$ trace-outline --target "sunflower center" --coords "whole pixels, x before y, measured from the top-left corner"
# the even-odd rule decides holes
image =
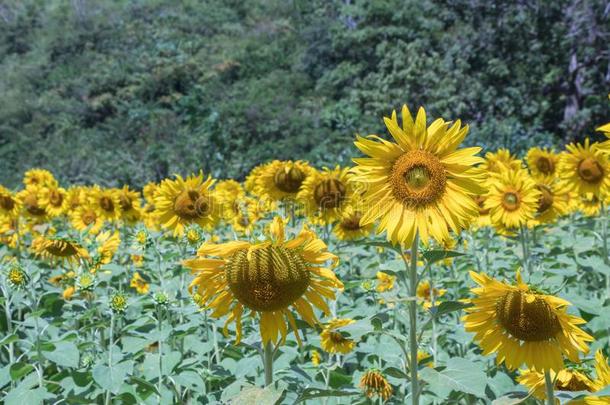
[[[553,194],[551,190],[548,186],[539,183],[536,187],[541,193],[538,202],[538,207],[537,212],[540,214],[545,212],[553,206],[554,198]]]
[[[58,207],[56,206],[61,206],[63,201],[63,196],[59,191],[55,190],[51,190],[49,196],[49,200],[51,204],[52,205]]]
[[[568,381],[562,381],[558,379],[555,385],[556,390],[560,390],[573,392],[580,391],[591,391],[591,386],[585,381],[572,374]]]
[[[174,202],[174,212],[181,218],[187,220],[194,220],[206,216],[209,212],[210,206],[207,199],[194,190],[189,190],[181,193]]]
[[[77,250],[73,244],[60,241],[53,241],[44,249],[50,254],[57,257],[68,257],[78,254]]]
[[[132,209],[133,205],[132,199],[126,194],[125,195],[124,193],[120,195],[120,199],[119,202],[122,210],[124,211],[128,211]]]
[[[15,205],[13,198],[7,195],[3,195],[1,196],[0,197],[0,207],[5,210],[9,211],[13,209]]]
[[[555,165],[553,161],[547,157],[540,157],[536,162],[536,166],[539,171],[543,174],[546,175],[553,174],[555,170]]]
[[[599,183],[603,179],[604,175],[604,171],[600,163],[596,160],[592,158],[586,158],[581,161],[578,165],[578,173],[581,178],[586,182],[591,183]]]
[[[505,209],[510,212],[514,211],[518,209],[520,205],[520,200],[519,196],[516,192],[510,191],[504,193],[502,200],[502,204]]]
[[[112,212],[114,209],[114,203],[111,198],[107,196],[102,196],[104,197],[101,197],[99,202],[100,206],[104,211],[108,212]]]
[[[362,215],[359,214],[355,214],[351,216],[343,219],[340,225],[343,229],[351,231],[359,230],[360,228],[360,220],[362,216]]]
[[[349,339],[347,339],[340,333],[335,331],[331,331],[329,335],[330,340],[335,344],[340,344],[345,342]]]
[[[274,175],[274,182],[278,189],[284,192],[291,193],[295,193],[299,191],[300,187],[306,176],[304,172],[297,167],[293,166],[286,166],[276,171]]]
[[[392,168],[390,176],[390,184],[395,198],[401,201],[406,205],[412,208],[424,207],[439,200],[445,192],[447,179],[444,167],[438,158],[432,154],[428,152],[420,150],[415,150],[406,153],[399,157],[395,162]]]
[[[81,216],[82,220],[85,225],[89,225],[95,222],[96,218],[96,216],[94,212],[90,211],[85,213]]]
[[[526,342],[544,341],[555,337],[561,330],[561,326],[557,317],[550,305],[543,299],[539,297],[519,291],[509,291],[502,298],[498,300],[496,308],[496,314],[500,323],[511,336]]]
[[[230,289],[240,303],[253,310],[266,312],[285,309],[305,293],[310,284],[310,276],[304,260],[300,254],[280,246],[269,246],[251,251],[249,255],[246,249],[236,252],[225,266],[225,273]]]
[[[314,198],[318,206],[322,209],[330,209],[339,207],[341,203],[344,199],[346,194],[346,187],[339,179],[326,179],[317,185],[314,190]]]
[[[29,213],[36,216],[44,215],[45,214],[45,210],[38,205],[38,199],[36,195],[32,193],[26,195],[23,201],[24,205]]]

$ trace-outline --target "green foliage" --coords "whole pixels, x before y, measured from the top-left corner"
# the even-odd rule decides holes
[[[472,126],[469,142],[493,149],[504,145],[518,152],[534,144],[552,145],[593,135],[592,128],[607,121],[608,58],[607,41],[608,16],[602,0],[584,2],[547,0],[534,4],[477,0],[385,1],[208,1],[13,0],[0,6],[0,91],[0,183],[16,186],[23,171],[33,166],[47,167],[67,181],[116,185],[123,183],[139,186],[149,180],[158,180],[173,173],[203,170],[220,177],[243,177],[254,165],[275,158],[308,159],[322,165],[348,164],[355,151],[350,145],[355,133],[385,133],[381,117],[406,102],[412,109],[424,104],[432,116],[463,120]]]

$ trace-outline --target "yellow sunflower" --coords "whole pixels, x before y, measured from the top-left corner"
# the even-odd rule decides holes
[[[485,195],[480,195],[475,197],[475,201],[478,207],[478,215],[475,221],[471,224],[473,229],[478,229],[491,226],[490,209],[485,207],[485,203],[486,197]]]
[[[96,241],[99,245],[98,250],[99,258],[98,263],[103,265],[111,262],[120,245],[121,241],[119,232],[115,230],[114,234],[109,231],[105,231],[96,236]]]
[[[0,185],[0,217],[4,215],[4,216],[15,217],[19,214],[21,207],[21,203],[17,197],[11,191],[4,187]]]
[[[594,217],[599,216],[602,208],[601,200],[596,195],[591,193],[587,193],[587,194],[577,197],[578,201],[577,207],[584,215],[590,217]]]
[[[362,210],[358,208],[353,204],[347,204],[343,210],[339,219],[333,228],[333,233],[339,240],[348,241],[360,239],[368,236],[372,232],[374,224],[370,223],[365,225],[361,225],[360,221],[362,217]]]
[[[593,393],[610,386],[610,369],[607,359],[599,349],[595,355],[595,378],[582,366],[571,366],[558,372],[550,372],[551,380],[554,381],[554,390],[561,391],[575,392],[586,391]],[[527,387],[536,398],[543,401],[546,399],[545,380],[544,373],[531,369],[529,370],[520,370],[520,375],[517,380],[521,384]],[[571,405],[605,405],[610,404],[610,396],[599,397],[589,396],[585,396],[584,398],[568,402]]]
[[[596,127],[596,131],[602,132],[608,138],[610,138],[610,123],[601,126],[597,128]],[[610,139],[599,144],[599,148],[607,153],[610,153]]]
[[[439,118],[426,128],[426,113],[421,107],[414,121],[407,107],[402,107],[402,128],[398,123],[395,110],[390,118],[384,118],[388,130],[397,143],[388,142],[375,135],[366,138],[358,137],[355,145],[370,157],[354,159],[358,166],[353,169],[355,179],[366,185],[362,201],[367,209],[360,223],[366,225],[379,219],[378,232],[387,231],[387,240],[405,245],[412,244],[417,231],[426,245],[430,235],[439,242],[449,238],[449,228],[457,233],[467,225],[477,212],[477,205],[472,197],[484,191],[478,183],[482,181],[480,173],[473,166],[483,161],[474,155],[480,151],[479,147],[457,149],[468,132],[468,126],[462,128],[459,120],[452,125]]]
[[[65,213],[68,208],[68,201],[66,198],[67,195],[65,189],[55,186],[48,186],[41,189],[39,201],[40,206],[44,208],[50,217],[56,217],[61,215]]]
[[[119,195],[116,189],[106,189],[95,185],[89,190],[88,197],[88,204],[95,209],[99,216],[109,221],[115,221],[119,219],[121,215],[121,208]]]
[[[423,301],[423,305],[426,310],[432,307],[432,299],[434,298],[436,305],[438,305],[438,298],[444,296],[447,290],[443,289],[431,288],[430,280],[424,280],[419,283],[417,287],[416,292],[417,297]]]
[[[501,148],[494,152],[486,152],[484,162],[481,166],[481,169],[486,173],[501,173],[507,170],[520,170],[522,167],[522,161],[513,156],[507,148]]]
[[[568,314],[567,309],[570,303],[560,298],[542,293],[524,283],[518,271],[516,285],[505,284],[489,277],[485,274],[470,273],[471,277],[480,287],[470,290],[478,296],[471,300],[473,306],[465,310],[469,313],[463,317],[466,331],[475,333],[474,339],[482,347],[484,356],[497,352],[496,362],[500,365],[503,361],[509,370],[514,370],[523,364],[539,371],[551,370],[560,371],[564,366],[562,354],[574,362],[579,362],[579,352],[587,353],[588,349],[587,342],[594,341],[592,337],[577,326],[586,323],[581,318]]]
[[[350,176],[347,168],[342,169],[338,166],[331,170],[325,167],[322,172],[312,171],[308,177],[302,182],[301,189],[297,195],[297,200],[304,205],[306,215],[314,222],[326,224],[331,223],[340,218],[342,211],[351,201],[353,194],[353,190],[352,185],[349,180]]]
[[[85,187],[75,186],[77,187],[71,187],[67,189],[65,198],[67,206],[67,213],[70,214],[73,212],[84,203],[85,203],[86,197]]]
[[[229,179],[227,180],[222,180],[217,182],[214,188],[214,192],[217,198],[219,203],[222,206],[221,211],[224,219],[230,220],[241,213],[240,203],[245,198],[245,191],[240,183],[234,180]]]
[[[73,228],[81,232],[86,231],[94,235],[99,233],[105,222],[104,218],[98,214],[98,212],[92,207],[88,205],[82,205],[71,212],[70,219]]]
[[[313,173],[314,169],[307,163],[302,161],[280,161],[276,160],[263,166],[256,178],[255,190],[254,194],[275,201],[286,199],[295,199],[303,183],[309,175]]]
[[[19,241],[20,233],[23,234],[23,232],[18,227],[18,217],[4,216],[0,214],[0,244],[4,244],[12,248],[16,248]]]
[[[510,229],[518,228],[533,219],[541,193],[535,186],[533,179],[523,169],[506,171],[493,175],[488,182],[490,188],[484,202],[484,207],[489,210],[491,221],[496,227]]]
[[[247,176],[244,183],[244,187],[247,192],[254,195],[258,195],[258,186],[257,188],[258,179],[265,169],[270,163],[265,164],[259,165],[253,168]]]
[[[562,194],[568,193],[562,183],[552,182],[541,182],[536,184],[536,187],[540,193],[537,205],[537,209],[533,220],[532,225],[554,222],[558,218],[568,213],[568,204],[566,199]]]
[[[42,187],[57,187],[57,182],[53,175],[50,171],[43,169],[38,169],[34,168],[36,169],[31,169],[25,172],[23,182],[26,187],[32,185]]]
[[[389,291],[393,289],[396,278],[397,277],[383,272],[378,271],[376,274],[377,281],[376,292],[382,292]]]
[[[387,401],[392,396],[393,392],[393,388],[379,370],[372,369],[365,372],[361,378],[360,382],[360,386],[363,390],[365,394],[369,399],[375,396],[379,396],[383,402]]]
[[[48,217],[45,209],[40,202],[40,197],[42,189],[40,186],[34,185],[29,185],[23,190],[17,193],[17,198],[23,203],[24,212],[26,217],[37,222],[44,222]]]
[[[351,319],[331,319],[323,329],[320,335],[321,347],[324,351],[333,354],[337,353],[346,354],[354,350],[356,342],[343,334],[340,330],[344,327],[354,323],[355,321]]]
[[[124,187],[116,191],[118,195],[121,219],[130,225],[133,225],[141,219],[141,204],[140,193],[129,188],[126,184]]]
[[[285,239],[284,221],[277,217],[273,221],[266,241],[254,245],[246,241],[235,241],[222,244],[205,243],[198,249],[198,257],[183,261],[184,266],[191,269],[197,275],[189,287],[191,294],[196,291],[213,311],[211,316],[218,317],[230,314],[225,324],[225,335],[229,323],[236,322],[236,338],[237,344],[242,338],[242,316],[245,308],[249,310],[252,317],[260,316],[260,331],[263,343],[277,343],[279,334],[282,343],[288,334],[285,318],[301,343],[291,306],[309,324],[313,326],[319,323],[311,304],[327,315],[331,312],[323,298],[335,299],[334,289],[342,289],[343,285],[336,277],[333,271],[323,265],[330,261],[336,263],[337,257],[328,251],[324,242],[306,227],[293,239]]]
[[[557,176],[557,170],[560,159],[560,155],[555,153],[547,148],[532,147],[527,154],[526,159],[528,167],[533,178],[540,181],[549,182]]]
[[[156,194],[158,190],[159,186],[157,183],[153,182],[149,182],[143,187],[142,192],[142,193],[144,197],[147,202],[153,204],[156,197]]]
[[[137,272],[135,272],[130,282],[130,287],[135,289],[138,294],[145,294],[149,292],[150,286],[148,282]]]
[[[48,238],[41,236],[32,241],[32,245],[31,247],[34,253],[41,258],[49,261],[54,264],[57,263],[64,263],[77,264],[84,261],[89,261],[90,257],[86,249],[76,242],[71,240],[59,238]]]
[[[566,183],[570,190],[576,191],[580,196],[591,193],[597,196],[605,196],[609,195],[610,189],[610,162],[608,156],[602,151],[597,148],[595,144],[591,145],[587,137],[584,144],[571,144],[566,147],[567,153],[563,154],[560,164],[560,176]]]
[[[167,179],[162,182],[156,194],[155,203],[155,213],[163,227],[173,231],[173,236],[183,236],[187,225],[195,223],[204,228],[211,228],[217,223],[219,215],[218,211],[219,207],[215,198],[210,191],[210,187],[214,184],[214,180],[209,176],[205,180],[202,171],[198,176],[192,175],[184,179],[180,175],[176,175],[174,180]]]

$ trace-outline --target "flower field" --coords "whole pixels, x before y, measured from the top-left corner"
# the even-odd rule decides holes
[[[422,108],[412,113],[406,106],[384,119],[387,133],[354,139],[360,154],[352,167],[321,168],[304,161],[274,161],[255,167],[242,182],[194,173],[147,184],[142,189],[60,184],[47,169],[28,170],[19,189],[0,188],[0,398],[4,404],[70,403],[173,404],[374,404],[610,404],[610,266],[607,204],[610,200],[610,141],[567,145],[563,151],[535,148],[519,158],[505,149],[483,154],[480,147],[464,147],[469,128],[458,120],[430,119]],[[610,123],[597,129],[610,137]]]

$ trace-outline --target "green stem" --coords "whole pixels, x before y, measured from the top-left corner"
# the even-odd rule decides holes
[[[522,247],[523,260],[523,264],[524,270],[526,270],[530,275],[531,273],[530,263],[529,256],[529,251],[527,241],[526,228],[522,225],[521,224],[520,231],[520,239]]]
[[[602,201],[601,205],[602,227],[602,244],[603,260],[606,265],[610,265],[610,261],[608,249],[608,227],[607,220],[608,216],[606,210],[605,204]],[[606,287],[607,297],[610,298],[610,275],[607,273],[605,277],[606,281]]]
[[[162,391],[162,382],[163,378],[162,367],[162,341],[160,338],[158,341],[159,367],[158,372],[158,392],[161,393]],[[158,306],[157,311],[157,316],[159,335],[160,337],[162,334],[162,310],[161,306]],[[158,399],[161,400],[161,398]]]
[[[263,354],[264,368],[265,382],[265,386],[270,386],[273,382],[273,356],[274,352],[272,343],[269,341],[264,345]]]
[[[554,390],[553,383],[552,379],[548,370],[544,373],[545,378],[546,394],[546,401],[547,405],[555,405],[554,398]]]
[[[416,234],[411,247],[411,260],[409,270],[410,298],[409,305],[409,320],[410,324],[409,335],[410,359],[411,397],[413,405],[419,405],[419,392],[417,371],[418,367],[417,356],[418,347],[417,340],[417,306],[416,293],[418,280],[417,275],[417,267],[419,236],[417,232]]]
[[[111,371],[112,369],[112,349],[114,337],[114,312],[111,313],[110,322],[109,334],[108,347],[108,366]],[[107,390],[105,400],[105,404],[108,405],[111,403],[111,392]]]

